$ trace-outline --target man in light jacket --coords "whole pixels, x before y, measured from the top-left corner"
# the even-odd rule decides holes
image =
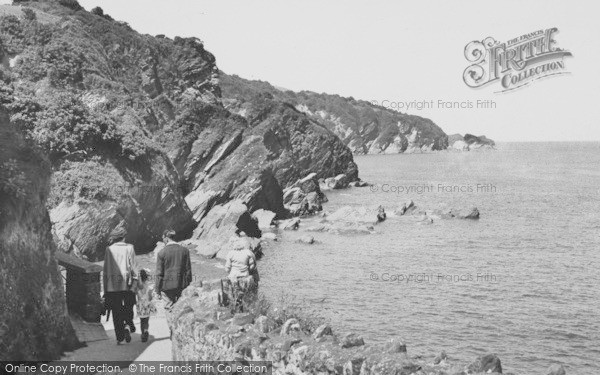
[[[180,298],[182,291],[192,282],[192,275],[190,255],[189,250],[185,247],[177,243],[174,239],[176,233],[172,230],[166,230],[163,235],[164,246],[157,255],[156,282],[156,292],[160,300],[163,292],[169,300],[169,305],[165,308],[170,308]]]
[[[126,243],[125,240],[127,233],[125,229],[121,227],[117,227],[111,233],[109,239],[110,246],[106,249],[103,272],[103,283],[105,300],[112,312],[114,329],[118,345],[123,341],[130,342],[131,338],[130,331],[135,333],[135,327],[133,321],[133,307],[135,303],[135,294],[131,289],[136,278],[135,263],[135,253],[133,245]]]

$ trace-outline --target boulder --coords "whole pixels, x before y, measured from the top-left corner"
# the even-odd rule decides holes
[[[566,372],[564,368],[561,364],[554,364],[550,366],[547,371],[547,375],[566,375]]]
[[[458,218],[459,219],[467,219],[476,220],[480,218],[480,213],[476,207],[474,207],[469,210],[451,210],[450,214],[454,217]]]
[[[309,232],[326,232],[338,235],[358,235],[371,234],[374,229],[373,225],[368,225],[366,226],[362,223],[358,222],[354,223],[350,222],[334,222],[332,223],[328,222],[306,228],[305,230]]]
[[[211,258],[215,257],[224,258],[231,247],[230,241],[234,241],[237,237],[236,233],[257,234],[263,235],[258,228],[258,224],[251,218],[246,205],[236,199],[225,204],[213,207],[206,216],[202,220],[194,231],[192,237],[188,242],[196,246],[196,251],[201,255]],[[257,248],[259,244],[258,238],[254,237],[248,237],[255,239],[251,241],[254,247]]]
[[[279,227],[284,230],[296,230],[299,228],[300,224],[300,219],[298,218],[294,218],[282,221],[279,223]]]
[[[343,206],[337,210],[326,217],[326,220],[330,222],[362,223],[367,223],[372,224],[378,222],[377,216],[380,210],[376,207],[371,208],[362,206],[358,207],[347,206]]]
[[[280,335],[282,336],[289,335],[295,332],[300,332],[301,328],[298,320],[294,318],[289,318],[283,325],[281,329]]]
[[[353,333],[351,333],[344,335],[340,340],[340,346],[343,348],[348,348],[365,345],[365,343],[362,337],[358,335]]]
[[[324,336],[329,336],[333,335],[333,333],[332,329],[329,325],[325,324],[323,324],[316,329],[313,335],[313,339],[318,339]]]
[[[262,209],[260,209],[253,212],[252,215],[257,221],[258,223],[258,227],[261,229],[267,229],[273,226],[275,226],[274,221],[273,221],[276,215],[274,212]]]
[[[319,183],[317,179],[317,174],[313,172],[301,179],[296,182],[295,186],[298,186],[301,190],[301,191],[305,193],[316,192],[320,192]]]
[[[434,220],[426,214],[422,214],[417,221],[418,224],[422,225],[426,225],[433,224]]]
[[[274,320],[271,318],[263,315],[256,318],[255,322],[255,326],[258,331],[263,333],[267,333],[275,329],[276,324]]]
[[[447,352],[443,351],[433,359],[433,364],[437,365],[448,358],[446,353]]]
[[[298,204],[301,203],[304,198],[305,194],[300,187],[296,186],[288,188],[287,188],[283,190],[283,199],[284,205]]]
[[[297,344],[302,342],[302,340],[298,338],[287,338],[282,345],[281,350],[284,352],[288,352],[291,348],[293,346]]]
[[[284,189],[283,199],[285,208],[289,210],[290,214],[295,216],[313,214],[322,210],[322,203],[328,201],[325,195],[321,190],[315,173],[312,173],[304,178],[299,180],[289,188]]]
[[[466,370],[470,373],[495,373],[502,374],[502,368],[500,359],[494,354],[488,354],[477,358],[474,362],[467,366]]]
[[[252,314],[248,313],[238,313],[233,316],[233,317],[231,321],[231,325],[243,326],[254,323],[254,317]]]
[[[382,206],[379,206],[376,218],[377,218],[377,223],[385,221],[387,217],[387,213],[386,215],[385,210]]]
[[[333,187],[333,189],[340,189],[347,188],[349,183],[349,181],[348,177],[344,174],[340,174],[335,177],[334,178],[335,183]]]
[[[314,238],[315,237],[313,237],[309,235],[305,235],[307,236],[303,236],[296,240],[296,242],[306,244],[313,244],[316,242]]]
[[[339,189],[348,188],[350,181],[346,175],[347,174],[339,174],[334,177],[327,178],[321,181],[319,186],[321,190],[326,190]]]
[[[406,345],[403,341],[396,339],[392,339],[388,342],[387,342],[385,346],[386,352],[391,353],[406,353],[407,351]]]
[[[412,212],[417,208],[412,200],[409,200],[396,209],[394,212],[397,216],[402,216],[408,214]]]
[[[261,239],[265,240],[276,241],[278,240],[278,238],[276,234],[272,232],[263,232]]]

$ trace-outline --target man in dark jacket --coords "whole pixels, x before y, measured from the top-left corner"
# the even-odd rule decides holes
[[[163,235],[163,240],[166,246],[160,250],[157,256],[156,283],[156,292],[159,297],[164,293],[170,302],[168,309],[178,300],[182,292],[192,281],[192,276],[190,256],[188,249],[174,241],[175,231],[171,230],[166,230]]]

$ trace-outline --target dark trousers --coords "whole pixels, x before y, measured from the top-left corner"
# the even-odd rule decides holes
[[[125,325],[133,326],[133,307],[136,301],[135,294],[129,291],[120,291],[118,292],[106,292],[105,295],[106,300],[112,312],[113,324],[117,341],[123,341],[125,337]]]
[[[149,328],[149,317],[144,317],[146,318],[140,318],[141,331],[143,332],[147,332]]]
[[[163,292],[169,300],[170,303],[168,304],[167,308],[173,307],[171,306],[176,303],[179,298],[180,298],[182,293],[182,289],[180,288],[175,288],[177,289],[165,290]]]

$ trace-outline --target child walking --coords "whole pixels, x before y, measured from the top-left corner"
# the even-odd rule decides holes
[[[140,318],[141,324],[141,342],[147,342],[149,334],[148,332],[149,326],[149,320],[150,316],[155,315],[157,310],[152,300],[153,298],[153,291],[148,282],[149,276],[149,271],[143,268],[139,273],[137,296],[137,313]]]

